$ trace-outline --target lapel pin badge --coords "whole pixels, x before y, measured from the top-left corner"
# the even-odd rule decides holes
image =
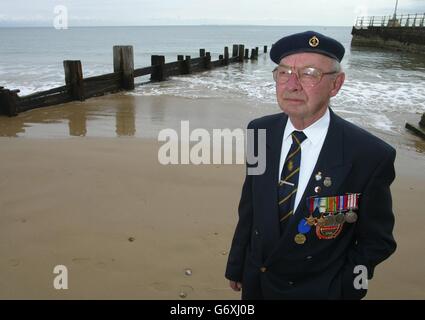
[[[332,181],[330,177],[326,177],[324,180],[324,182],[323,182],[325,187],[330,187],[332,185]]]

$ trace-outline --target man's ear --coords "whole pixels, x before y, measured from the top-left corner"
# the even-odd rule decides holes
[[[345,80],[345,74],[346,73],[342,72],[338,74],[337,75],[333,83],[333,87],[331,91],[330,92],[330,96],[333,97],[338,93],[342,86]]]

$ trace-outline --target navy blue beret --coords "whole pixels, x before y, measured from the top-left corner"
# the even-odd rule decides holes
[[[283,57],[297,53],[306,52],[310,52],[322,54],[337,60],[341,62],[345,52],[344,46],[336,40],[314,31],[308,31],[294,34],[282,38],[273,45],[270,51],[271,60],[278,64]]]

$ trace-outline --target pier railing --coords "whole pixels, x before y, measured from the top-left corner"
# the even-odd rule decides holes
[[[81,61],[77,60],[63,62],[65,77],[65,86],[58,87],[24,96],[18,96],[20,90],[11,90],[0,86],[0,114],[15,116],[21,112],[36,108],[60,104],[72,101],[83,101],[88,98],[125,90],[132,90],[135,86],[134,78],[149,75],[152,82],[163,81],[172,76],[181,75],[204,71],[238,62],[242,63],[247,59],[258,60],[259,47],[252,48],[251,51],[242,44],[234,44],[232,50],[232,55],[230,56],[228,47],[224,47],[224,51],[217,61],[212,61],[211,54],[203,49],[199,49],[199,57],[193,58],[189,56],[177,55],[177,61],[165,63],[165,55],[151,55],[151,66],[134,69],[134,55],[132,46],[113,46],[113,58],[114,72],[107,74],[84,78]],[[267,46],[264,46],[264,53],[267,53]]]
[[[369,27],[425,27],[425,14],[417,14],[404,14],[393,16],[395,15],[385,16],[367,16],[357,17],[356,22],[354,27],[358,29],[366,29]]]

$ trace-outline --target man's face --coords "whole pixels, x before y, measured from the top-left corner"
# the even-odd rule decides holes
[[[280,107],[291,119],[302,121],[311,124],[322,116],[326,111],[330,98],[337,94],[343,83],[345,77],[343,73],[336,74],[323,75],[321,81],[314,86],[303,86],[299,81],[296,74],[292,74],[286,83],[280,83],[276,82],[276,90],[277,100]],[[318,69],[325,73],[335,71],[334,63],[332,59],[320,54],[314,53],[298,53],[284,57],[279,64],[287,66],[297,69],[305,67],[313,67]]]

